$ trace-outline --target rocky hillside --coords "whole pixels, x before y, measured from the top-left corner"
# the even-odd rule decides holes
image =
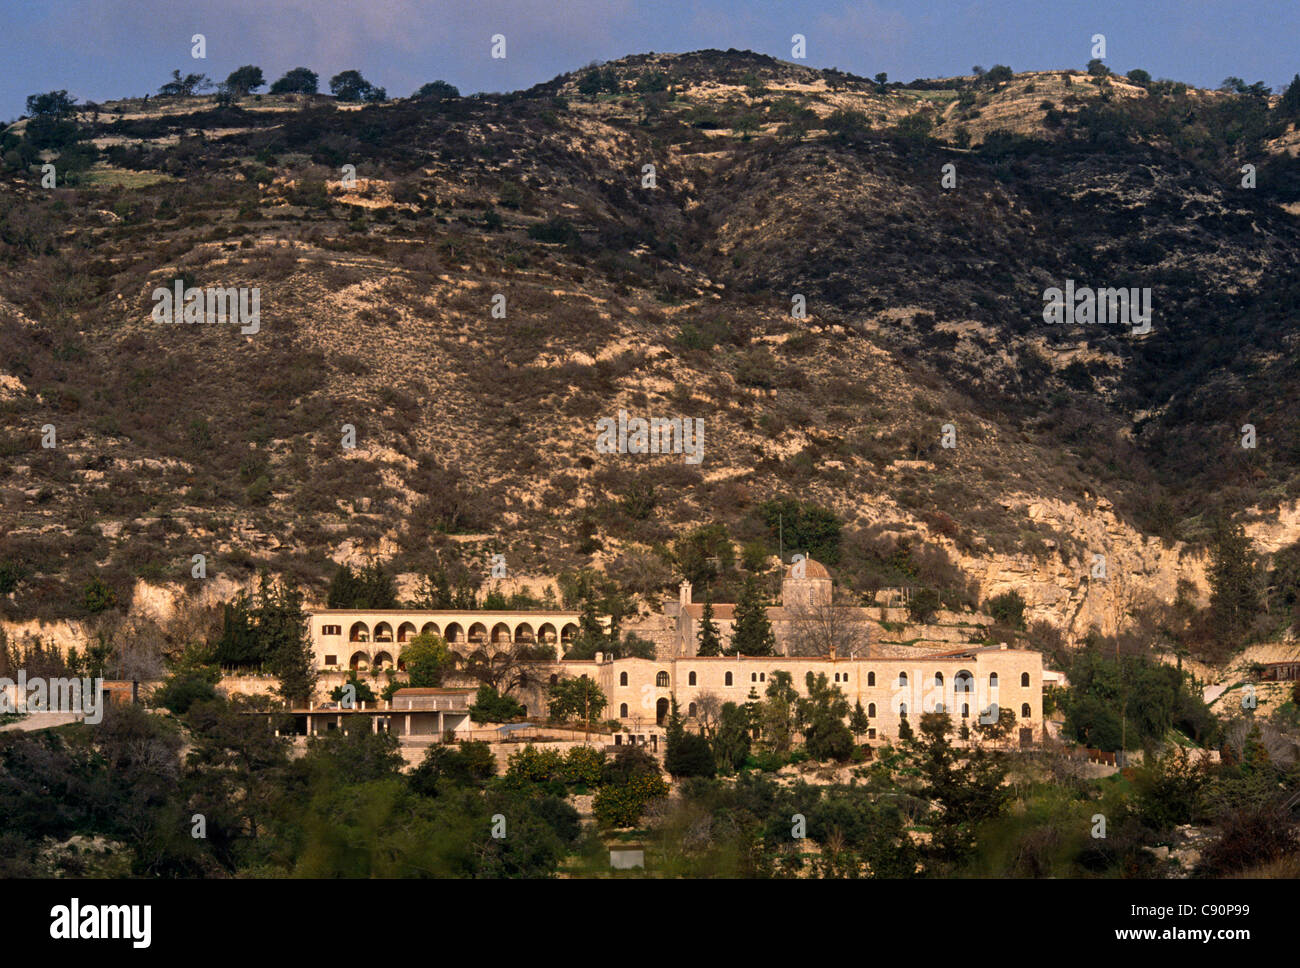
[[[970,605],[1013,588],[1066,636],[1122,629],[1136,604],[1174,600],[1181,580],[1204,600],[1206,522],[1217,512],[1243,516],[1267,553],[1299,539],[1300,435],[1291,406],[1300,384],[1295,306],[1300,295],[1300,136],[1283,100],[1062,71],[885,83],[731,50],[640,56],[581,70],[520,93],[347,105],[319,95],[156,99],[85,105],[60,126],[22,120],[3,134],[0,211],[0,606],[8,623],[80,618],[105,603],[85,593],[97,581],[124,608],[142,582],[192,588],[192,556],[205,554],[207,575],[238,584],[264,565],[320,593],[335,562],[379,556],[403,573],[426,570],[436,549],[459,548],[476,569],[501,551],[515,573],[546,574],[594,563],[649,598],[676,582],[670,542],[695,527],[717,523],[756,556],[781,548],[763,503],[781,499],[832,511],[843,527],[837,574],[846,592],[915,580],[958,588]],[[1075,284],[1152,290],[1151,329],[1044,323],[1044,290]],[[634,416],[702,419],[704,456],[599,453],[597,420]],[[181,286],[258,289],[259,327],[156,323],[154,291]],[[56,188],[41,187],[43,162],[55,164]],[[1256,427],[1257,447],[1241,447],[1244,423]],[[898,539],[918,553],[897,568]],[[1105,581],[1091,574],[1096,554],[1108,561]]]

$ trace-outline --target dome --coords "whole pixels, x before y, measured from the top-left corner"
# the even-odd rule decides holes
[[[803,559],[803,576],[798,576],[794,573],[795,563],[787,569],[786,578],[795,580],[804,579],[822,579],[829,580],[831,576],[825,567],[820,563],[810,558]]]

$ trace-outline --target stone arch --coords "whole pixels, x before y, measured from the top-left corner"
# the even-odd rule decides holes
[[[669,700],[665,697],[661,697],[656,704],[656,724],[662,726],[666,721],[669,711]]]
[[[567,644],[573,641],[579,630],[578,626],[574,623],[565,623],[562,629],[560,638],[562,643]]]
[[[365,622],[357,621],[351,626],[349,634],[349,642],[370,642],[370,631]]]
[[[368,670],[370,665],[370,661],[368,653],[359,650],[353,653],[349,661],[349,667],[353,672]]]
[[[432,622],[425,622],[421,628],[421,634],[431,634],[440,637],[441,633],[437,624]]]
[[[375,671],[393,668],[393,656],[388,651],[380,651],[374,657],[372,665]]]
[[[969,693],[974,691],[974,678],[972,673],[968,670],[963,669],[958,672],[954,678],[954,691],[957,693]]]
[[[471,644],[476,643],[482,643],[487,639],[488,631],[486,625],[481,622],[474,622],[469,627],[467,633],[468,640]]]
[[[526,622],[521,622],[514,628],[513,637],[514,642],[523,644],[532,645],[536,643],[536,637],[533,629],[530,623]]]
[[[504,622],[498,622],[491,628],[490,639],[491,643],[496,645],[507,644],[511,643],[511,634],[509,626]]]
[[[456,622],[451,622],[446,627],[444,635],[445,640],[449,643],[458,643],[463,644],[465,640],[465,634],[461,625]]]
[[[405,643],[416,634],[416,629],[415,624],[409,621],[405,621],[400,624],[397,631],[397,643]]]
[[[375,626],[374,630],[373,641],[378,642],[392,642],[394,637],[392,627],[387,621],[382,621]]]
[[[541,643],[550,644],[556,643],[558,637],[556,629],[552,623],[546,622],[541,625],[538,629],[538,638]]]

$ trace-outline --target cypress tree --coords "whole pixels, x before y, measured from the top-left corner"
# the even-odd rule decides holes
[[[735,619],[728,654],[748,656],[770,656],[775,654],[775,640],[766,612],[766,604],[756,581],[752,577],[747,580],[734,612]]]
[[[720,633],[714,621],[714,617],[711,594],[705,598],[700,628],[697,634],[698,647],[696,655],[708,657],[720,656],[722,653]]]

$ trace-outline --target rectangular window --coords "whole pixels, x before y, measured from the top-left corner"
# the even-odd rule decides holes
[[[337,625],[324,625],[322,628],[322,635],[341,635],[341,626]]]
[[[876,729],[871,727],[868,731],[868,739],[876,739]]]
[[[327,666],[337,665],[337,656],[333,655],[326,655],[324,658],[324,664]]]

